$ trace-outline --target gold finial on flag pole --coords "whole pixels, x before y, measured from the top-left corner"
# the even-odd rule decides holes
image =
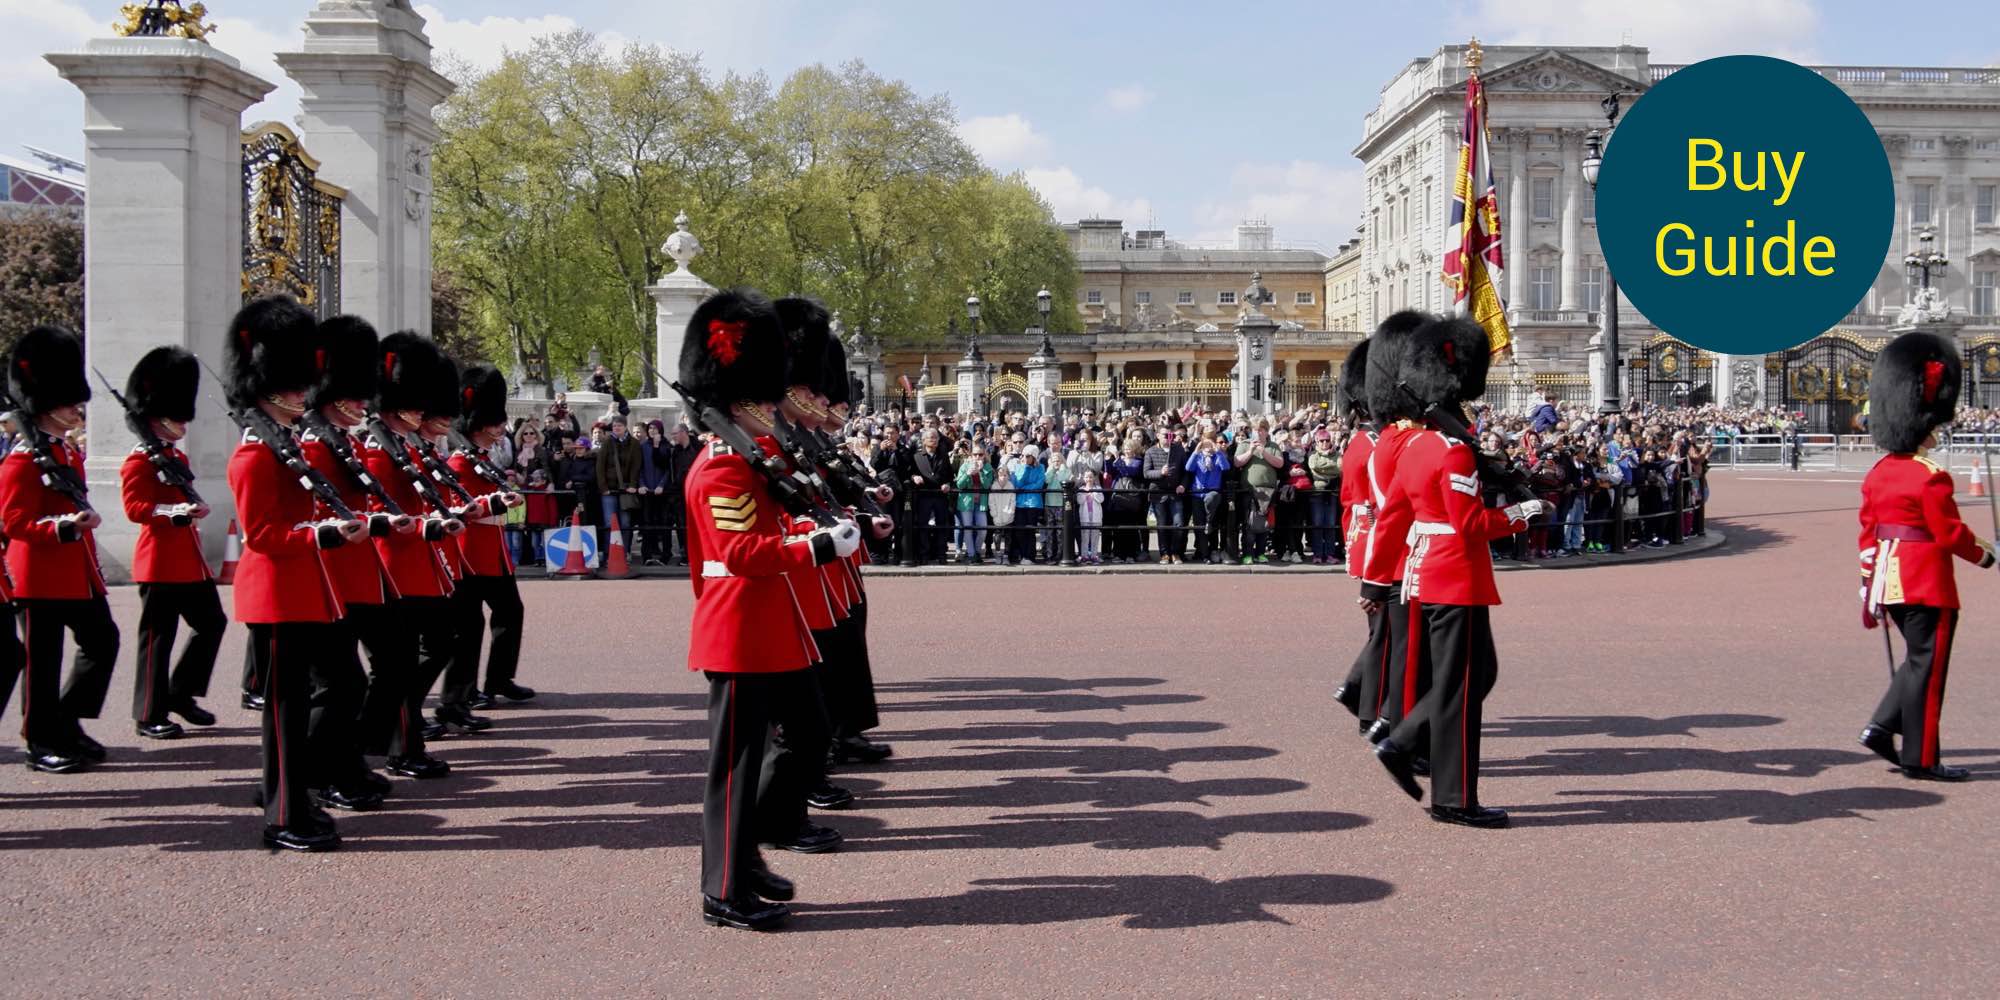
[[[1469,72],[1476,74],[1481,69],[1483,58],[1483,50],[1477,38],[1473,36],[1468,43],[1465,59]]]

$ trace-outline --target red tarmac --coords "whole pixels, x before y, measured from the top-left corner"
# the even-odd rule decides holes
[[[339,816],[346,847],[330,856],[275,856],[257,847],[255,722],[231,690],[242,642],[232,634],[209,703],[223,723],[175,742],[140,745],[125,714],[131,634],[105,718],[91,726],[112,762],[85,775],[37,776],[9,757],[0,771],[0,995],[740,996],[1009,997],[1989,995],[2000,974],[2000,849],[2000,689],[1991,652],[2000,633],[2000,576],[1960,566],[1965,603],[1943,729],[1946,762],[1971,767],[1977,781],[1951,786],[1907,782],[1854,742],[1886,679],[1879,636],[1858,626],[1854,546],[1857,474],[1718,474],[1716,518],[1730,545],[1683,561],[1503,575],[1499,686],[1487,706],[1485,801],[1513,811],[1513,829],[1481,831],[1435,825],[1382,774],[1329,694],[1360,642],[1362,622],[1345,579],[1283,575],[881,579],[872,586],[875,664],[892,761],[843,774],[858,808],[820,816],[850,839],[832,856],[769,855],[801,888],[790,928],[770,936],[702,927],[697,914],[703,687],[683,666],[688,586],[668,579],[525,587],[530,627],[521,680],[546,693],[533,704],[496,709],[493,732],[439,743],[453,777],[398,785],[385,812]],[[136,593],[122,589],[112,603],[126,629],[136,620]]]

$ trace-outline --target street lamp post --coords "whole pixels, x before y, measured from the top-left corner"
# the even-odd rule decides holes
[[[1948,267],[1948,258],[1934,247],[1935,234],[1932,230],[1926,229],[1919,234],[1919,249],[1905,256],[1904,261],[1907,273],[1912,280],[1919,283],[1921,296],[1928,298],[1932,285],[1933,275],[1941,276]]]
[[[1052,295],[1044,285],[1038,292],[1036,296],[1037,310],[1043,335],[1040,350],[1042,354],[1049,356],[1054,355],[1049,328],[1049,319],[1052,308]]]
[[[981,312],[981,301],[975,294],[965,300],[966,314],[971,325],[972,329],[967,356],[973,357],[978,355],[977,346],[977,339],[979,332]]]
[[[1600,412],[1615,414],[1622,410],[1620,390],[1621,369],[1623,362],[1619,344],[1617,284],[1607,261],[1600,308],[1604,315],[1604,349],[1608,358],[1605,395],[1600,404]],[[1602,161],[1602,154],[1620,111],[1620,95],[1614,92],[1601,102],[1607,121],[1605,130],[1591,129],[1586,136],[1582,167],[1583,177],[1595,194]]]

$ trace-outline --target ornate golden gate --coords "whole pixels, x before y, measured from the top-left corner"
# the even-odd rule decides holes
[[[244,228],[244,257],[242,267],[242,294],[245,301],[270,294],[286,293],[324,318],[339,313],[341,217],[346,190],[316,178],[319,163],[303,150],[295,133],[280,123],[265,123],[243,134]]]

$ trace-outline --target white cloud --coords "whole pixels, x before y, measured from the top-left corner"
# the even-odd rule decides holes
[[[973,117],[960,123],[957,130],[960,136],[989,166],[1015,166],[1033,161],[1048,151],[1048,138],[1035,130],[1030,122],[1017,112],[1004,115]]]
[[[246,110],[242,116],[245,126],[264,121],[278,121],[290,126],[296,125],[302,91],[279,67],[274,56],[278,51],[299,51],[303,42],[299,27],[281,34],[269,31],[255,23],[242,18],[218,17],[211,18],[217,29],[208,39],[213,47],[236,58],[244,69],[275,85],[276,89],[261,102]]]
[[[1460,18],[1462,29],[1478,32],[1498,44],[1618,45],[1626,40],[1649,47],[1651,60],[1658,62],[1689,62],[1726,54],[1749,53],[1772,55],[1805,62],[1815,61],[1811,48],[1821,22],[1812,0],[1654,0],[1648,3],[1605,3],[1600,0],[1475,0],[1471,14]]]
[[[42,53],[79,47],[86,38],[107,35],[111,14],[107,12],[100,16],[70,0],[0,0],[0,23],[7,23],[8,29],[0,34],[0,83],[8,84],[60,82],[55,70],[42,57]]]
[[[1050,205],[1056,218],[1065,222],[1091,217],[1121,219],[1131,223],[1149,222],[1154,214],[1150,201],[1143,198],[1119,198],[1103,188],[1087,184],[1069,167],[1027,169],[1024,173],[1025,179]]]
[[[1226,197],[1201,204],[1195,212],[1199,231],[1191,238],[1199,241],[1233,239],[1235,226],[1245,220],[1262,219],[1273,226],[1280,241],[1313,241],[1331,247],[1353,236],[1363,198],[1363,178],[1360,166],[1337,166],[1314,161],[1296,160],[1283,163],[1240,162],[1232,171]]]
[[[1137,111],[1151,102],[1155,96],[1153,92],[1138,83],[1112,89],[1107,92],[1103,100],[1104,105],[1114,112],[1127,113]]]
[[[525,18],[497,16],[487,16],[476,19],[453,20],[433,4],[418,4],[415,9],[426,20],[425,31],[436,53],[449,53],[478,70],[490,69],[498,65],[507,52],[525,51],[536,38],[577,29],[579,23],[568,16],[556,14]],[[615,51],[623,45],[623,38],[611,33],[598,33],[608,52]]]

